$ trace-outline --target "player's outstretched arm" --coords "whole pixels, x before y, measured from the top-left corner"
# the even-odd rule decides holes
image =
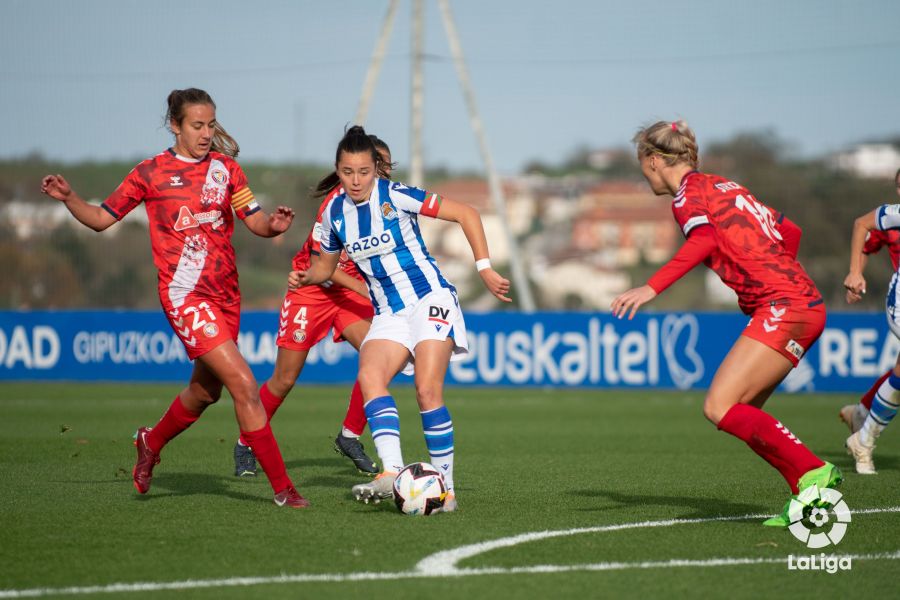
[[[294,210],[285,206],[279,206],[270,214],[266,214],[262,209],[256,212],[244,219],[244,223],[251,232],[261,237],[275,237],[287,231],[291,225],[294,217]]]
[[[338,252],[332,253],[323,252],[317,259],[312,261],[309,269],[304,271],[290,271],[288,279],[288,285],[289,289],[295,289],[299,287],[311,285],[318,285],[330,279],[333,275],[338,264],[340,255]]]
[[[330,279],[332,283],[349,289],[358,294],[367,300],[370,300],[368,286],[361,280],[349,275],[340,269],[335,269]]]
[[[477,210],[465,204],[443,199],[436,217],[443,220],[456,222],[460,225],[473,252],[479,274],[485,286],[495,297],[504,302],[512,302],[508,296],[510,289],[510,282],[494,270],[490,265],[488,245],[481,218]]]
[[[866,261],[863,251],[868,233],[876,228],[877,209],[857,218],[854,223],[851,239],[850,258],[850,266],[848,274],[845,278],[844,285],[847,291],[847,302],[852,303],[858,301],[865,294],[866,284],[863,274]]]
[[[88,203],[72,190],[71,186],[60,174],[44,176],[41,186],[41,192],[63,203],[66,207],[77,220],[86,226],[98,232],[104,230],[116,222],[116,218],[100,206],[93,205]]]

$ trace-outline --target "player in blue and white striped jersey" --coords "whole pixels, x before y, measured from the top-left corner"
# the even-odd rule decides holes
[[[845,446],[854,459],[857,473],[868,475],[876,473],[873,457],[876,439],[895,417],[900,407],[900,356],[898,356],[893,369],[888,378],[883,380],[872,399],[868,413],[864,417],[856,419],[844,414],[848,407],[842,408],[842,418],[850,427],[852,432],[845,442]],[[854,303],[861,300],[866,290],[866,283],[863,273],[866,262],[864,250],[869,233],[873,231],[900,230],[900,204],[885,204],[855,220],[851,239],[850,270],[844,281],[847,303]],[[900,268],[892,276],[885,303],[888,325],[894,336],[900,338]],[[895,176],[896,192],[900,195],[900,169]],[[856,411],[857,405],[850,410]],[[854,421],[861,422],[858,426]]]
[[[336,267],[341,250],[345,250],[365,278],[376,313],[369,332],[360,348],[359,377],[367,419],[384,470],[374,481],[352,487],[357,500],[377,502],[391,496],[393,480],[404,465],[400,444],[398,411],[387,386],[397,373],[414,369],[416,394],[431,462],[443,473],[448,490],[443,510],[447,512],[457,509],[453,477],[454,439],[452,421],[443,400],[443,382],[450,361],[468,353],[465,323],[453,285],[444,278],[420,235],[418,214],[459,223],[472,249],[478,271],[487,289],[497,298],[508,303],[509,282],[491,268],[484,229],[477,210],[424,191],[376,177],[380,155],[362,127],[351,127],[338,145],[334,167],[344,190],[323,213],[322,255],[305,271],[293,271],[289,278],[291,286],[318,284],[328,279]]]

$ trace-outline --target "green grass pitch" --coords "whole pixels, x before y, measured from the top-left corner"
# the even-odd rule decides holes
[[[132,488],[133,433],[137,426],[153,424],[181,388],[177,385],[0,383],[0,487],[0,597],[76,594],[80,597],[132,597],[139,589],[161,598],[372,597],[410,598],[773,597],[895,597],[900,564],[900,512],[883,511],[900,505],[900,424],[886,430],[876,452],[877,476],[858,476],[842,447],[848,431],[837,419],[838,407],[856,399],[847,395],[775,395],[767,408],[820,456],[837,464],[845,472],[844,498],[851,510],[880,509],[855,514],[840,545],[812,551],[786,531],[761,527],[761,519],[741,516],[777,513],[789,491],[780,476],[736,439],[718,431],[701,416],[702,394],[682,392],[448,388],[445,393],[455,425],[458,512],[427,518],[403,517],[391,503],[364,505],[353,501],[348,490],[363,479],[330,447],[344,413],[349,387],[296,387],[272,423],[291,475],[313,507],[303,511],[275,507],[266,478],[239,480],[232,476],[232,449],[237,429],[227,396],[164,450],[149,493],[141,498]],[[397,386],[406,462],[428,459],[411,388]],[[789,571],[786,556],[817,556],[822,552],[854,555],[851,572]],[[444,576],[425,577],[418,562],[440,552],[544,530],[568,533],[480,548],[451,559],[432,558]]]

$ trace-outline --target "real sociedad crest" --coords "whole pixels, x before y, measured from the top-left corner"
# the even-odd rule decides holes
[[[388,202],[382,202],[381,207],[382,213],[385,219],[397,219],[397,214],[392,205]]]

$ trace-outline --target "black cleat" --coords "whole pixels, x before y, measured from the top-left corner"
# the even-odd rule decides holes
[[[250,447],[241,445],[240,443],[236,443],[234,449],[235,476],[240,477],[252,477],[256,476],[257,470],[257,465],[255,457]]]
[[[365,454],[363,445],[358,438],[353,438],[344,436],[341,431],[334,441],[334,451],[350,459],[360,473],[373,476],[379,473],[378,465],[369,457]]]

